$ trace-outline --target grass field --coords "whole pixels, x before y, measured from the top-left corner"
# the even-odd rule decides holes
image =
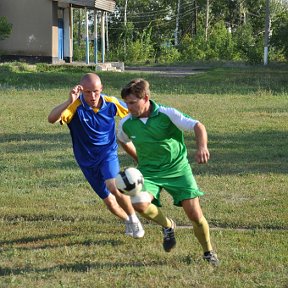
[[[204,73],[183,78],[173,78],[151,74],[113,73],[103,72],[99,74],[104,84],[104,93],[119,97],[121,87],[134,77],[144,77],[151,82],[152,95],[156,101],[173,106],[203,122],[208,130],[211,159],[208,165],[199,166],[192,160],[195,150],[193,134],[185,134],[191,165],[200,188],[207,193],[201,200],[203,210],[210,224],[212,241],[222,264],[215,269],[201,260],[202,252],[193,234],[192,229],[182,210],[171,205],[171,199],[163,192],[163,211],[176,220],[179,227],[176,231],[177,248],[169,254],[162,251],[162,235],[159,227],[143,220],[146,232],[144,239],[136,240],[125,237],[123,224],[109,213],[87,184],[73,158],[70,137],[67,127],[47,123],[47,116],[52,108],[67,98],[69,90],[89,68],[62,67],[50,69],[40,65],[36,67],[17,64],[0,65],[0,119],[1,123],[0,134],[0,287],[193,287],[220,287],[288,287],[288,196],[288,66],[258,68],[257,67],[212,69]],[[119,154],[122,167],[132,165],[132,161],[120,149]]]

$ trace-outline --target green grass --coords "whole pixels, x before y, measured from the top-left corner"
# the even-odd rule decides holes
[[[162,252],[162,236],[159,227],[143,220],[146,232],[144,239],[136,240],[125,237],[123,224],[109,213],[87,184],[73,158],[68,127],[48,124],[47,115],[54,106],[66,99],[70,88],[78,82],[83,73],[88,72],[92,68],[31,66],[15,63],[0,65],[0,119],[1,123],[0,136],[0,287],[210,287],[288,287],[287,255],[288,217],[288,151],[288,66],[274,67],[219,68],[184,78],[174,78],[145,73],[100,73],[107,94],[118,96],[122,87],[134,77],[144,77],[151,82],[153,98],[164,104],[173,106],[203,122],[208,130],[211,159],[208,165],[196,165],[193,159],[195,148],[193,134],[185,134],[191,164],[198,184],[206,194],[201,201],[203,210],[210,224],[212,241],[221,261],[221,266],[216,269],[201,261],[201,251],[182,209],[173,207],[170,197],[163,193],[163,211],[176,220],[177,224],[184,227],[177,230],[177,249],[170,253]],[[132,166],[132,162],[120,149],[119,153],[122,166]]]

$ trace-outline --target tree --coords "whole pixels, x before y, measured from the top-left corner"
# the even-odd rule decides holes
[[[7,18],[3,16],[1,17],[0,18],[0,40],[3,40],[9,37],[12,31],[12,24],[8,22]]]
[[[287,8],[285,12],[285,9],[277,18],[273,25],[273,33],[271,39],[271,44],[274,46],[283,53],[287,61],[288,59],[288,14],[288,10]]]
[[[169,0],[117,0],[115,12],[109,15],[109,42],[110,50],[109,57],[111,61],[135,61],[139,63],[147,63],[152,61],[165,63],[166,59],[171,64],[173,60],[192,61],[218,59],[246,61],[253,63],[261,63],[263,58],[265,22],[265,0]],[[272,35],[269,52],[269,58],[282,60],[288,57],[288,39],[287,35],[288,27],[288,2],[280,0],[270,0],[271,6],[271,29]],[[75,10],[75,21],[78,21],[75,30],[83,24]],[[79,33],[74,31],[75,38],[80,40]]]

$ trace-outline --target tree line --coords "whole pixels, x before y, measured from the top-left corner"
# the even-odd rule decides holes
[[[263,59],[265,28],[265,20],[267,30],[267,4],[269,4],[269,61],[283,62],[288,60],[288,0],[176,0],[117,0],[116,9],[114,13],[107,14],[105,22],[106,30],[106,61],[123,61],[127,63],[144,64],[165,63],[163,64],[196,62],[203,61],[238,61],[252,63],[261,63]],[[73,20],[74,60],[85,60],[85,13],[83,9],[73,9]],[[9,37],[12,27],[5,17],[0,17],[0,40]],[[100,22],[100,13],[90,10],[89,15],[89,31],[93,36],[94,25],[93,21],[95,12]],[[94,45],[92,37],[90,42],[91,60],[93,57]]]
[[[242,61],[252,63],[261,63],[263,59],[266,11],[269,2],[269,25],[269,61],[287,61],[288,57],[288,0],[278,0],[195,0],[144,0],[140,1],[134,0],[118,0],[115,12],[107,16],[109,35],[109,50],[107,54],[108,59],[112,61],[122,61],[134,63],[167,63],[205,61]],[[73,18],[77,21],[77,17]]]

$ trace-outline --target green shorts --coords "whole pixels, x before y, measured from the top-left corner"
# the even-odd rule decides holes
[[[152,203],[159,207],[161,207],[160,197],[160,193],[163,188],[171,195],[176,206],[181,206],[181,201],[188,199],[192,199],[204,195],[204,193],[198,189],[198,187],[191,170],[186,172],[187,173],[182,176],[169,178],[165,178],[149,177],[146,176],[144,180],[144,185],[142,190],[148,192],[154,196],[154,199]]]

